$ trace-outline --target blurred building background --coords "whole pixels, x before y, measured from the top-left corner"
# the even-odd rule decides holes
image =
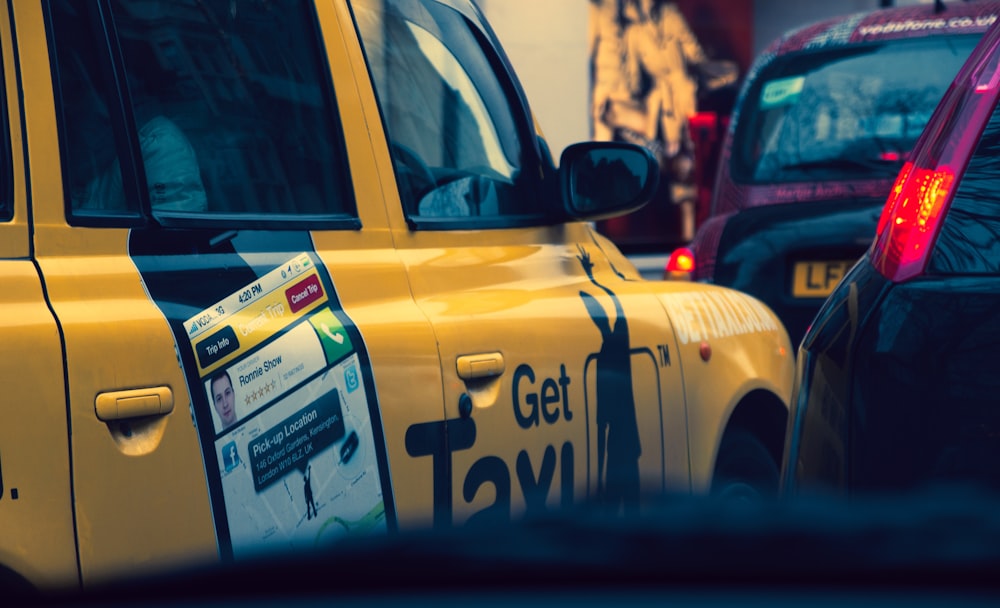
[[[491,22],[519,76],[556,159],[565,145],[590,138],[588,57],[587,42],[589,0],[475,0]],[[774,39],[788,29],[827,17],[877,8],[881,6],[930,3],[934,0],[755,0],[677,0],[677,4],[711,58],[736,60],[744,74],[755,56]]]

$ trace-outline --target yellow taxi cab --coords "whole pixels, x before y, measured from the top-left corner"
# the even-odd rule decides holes
[[[237,560],[267,550],[305,550],[350,535],[501,522],[590,500],[626,516],[656,492],[759,494],[775,488],[792,381],[793,356],[786,331],[767,306],[741,293],[709,285],[647,281],[590,222],[640,207],[655,186],[655,162],[632,145],[590,142],[569,146],[555,164],[498,42],[471,0],[98,0],[8,0],[0,16],[3,130],[0,170],[0,361],[0,582],[41,588],[82,586],[199,561]]]

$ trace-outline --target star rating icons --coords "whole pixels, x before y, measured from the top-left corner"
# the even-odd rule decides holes
[[[244,396],[245,405],[249,406],[254,405],[259,401],[268,401],[272,393],[277,394],[278,390],[277,382],[272,379],[271,381],[251,391]]]

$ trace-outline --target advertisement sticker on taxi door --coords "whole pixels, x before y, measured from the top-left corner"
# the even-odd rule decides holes
[[[320,270],[311,256],[305,252],[184,321],[206,402],[192,394],[199,424],[209,427],[202,434],[207,466],[217,462],[216,480],[223,504],[215,505],[217,522],[222,508],[233,558],[264,546],[310,548],[347,533],[387,530],[387,517],[376,437],[378,419],[363,378],[364,366],[346,318],[325,286]]]

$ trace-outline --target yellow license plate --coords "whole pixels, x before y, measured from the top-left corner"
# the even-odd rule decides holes
[[[831,293],[837,284],[855,262],[853,261],[801,261],[794,265],[792,288],[792,296],[798,298],[809,298],[826,297]]]

